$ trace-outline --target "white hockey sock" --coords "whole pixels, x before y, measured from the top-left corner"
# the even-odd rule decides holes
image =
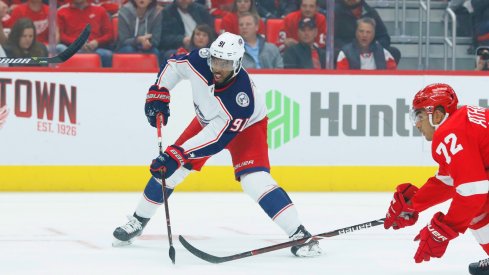
[[[301,224],[295,207],[285,191],[277,185],[277,184],[270,174],[266,172],[262,171],[251,173],[241,176],[241,184],[244,191],[246,193],[259,204],[269,217],[289,236],[293,234]]]
[[[151,178],[147,185],[143,194],[136,208],[135,213],[139,216],[145,218],[151,218],[156,212],[159,206],[162,204],[163,200],[162,198],[163,194],[161,186],[161,180],[155,180],[155,178]],[[172,193],[173,189],[185,179],[185,177],[189,175],[191,171],[185,168],[181,167],[170,177],[166,181],[167,192],[168,196]]]

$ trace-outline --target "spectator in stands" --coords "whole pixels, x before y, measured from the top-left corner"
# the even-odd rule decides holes
[[[466,36],[472,36],[473,32],[472,17],[473,9],[471,5],[471,0],[449,0],[449,8],[455,13],[456,17],[456,24],[457,24],[456,28],[457,36],[461,37]]]
[[[241,14],[248,12],[259,15],[256,9],[256,5],[255,0],[234,0],[233,9],[232,7],[232,12],[223,17],[219,33],[230,32],[235,34],[239,34],[239,26],[238,19]],[[258,33],[264,35],[265,33],[265,26],[264,22],[260,19],[259,29]]]
[[[118,13],[119,11],[119,5],[118,1],[110,0],[91,0],[91,3],[103,7],[111,16]],[[126,0],[123,0],[119,2],[122,4],[120,5],[125,5],[125,4],[130,1]]]
[[[489,45],[489,0],[472,0],[471,3],[473,8],[474,28],[474,40],[473,44],[474,50],[480,46],[485,46]]]
[[[375,34],[375,25],[376,23],[374,19],[368,17],[364,17],[357,20],[356,39],[352,42],[345,45],[340,52],[337,61],[337,69],[343,70],[347,70],[351,69],[356,70],[393,70],[397,69],[397,65],[393,57],[387,50],[383,48],[381,44],[374,40]]]
[[[248,12],[239,16],[239,24],[240,34],[243,38],[245,42],[245,55],[244,53],[242,64],[245,69],[250,68],[264,69],[275,68],[283,68],[283,60],[278,48],[273,44],[266,42],[264,37],[258,35],[259,21],[260,19],[258,15]]]
[[[49,32],[48,27],[48,22],[49,6],[43,3],[42,0],[27,0],[27,2],[20,4],[14,9],[13,8],[10,18],[6,21],[2,23],[5,28],[11,28],[16,21],[20,18],[26,17],[31,19],[36,27],[37,37],[38,41],[48,45],[48,36]]]
[[[56,48],[59,53],[67,48],[67,45],[72,44],[88,23],[91,25],[91,32],[88,41],[83,47],[81,53],[97,53],[101,58],[103,67],[111,67],[112,59],[112,51],[108,49],[113,41],[113,32],[112,23],[105,9],[99,6],[93,5],[87,0],[72,0],[70,5],[66,5],[57,10],[57,18],[60,36],[60,43]]]
[[[338,53],[341,48],[345,45],[352,42],[355,38],[356,24],[357,19],[364,17],[368,17],[372,18],[376,21],[375,40],[380,43],[383,47],[389,51],[396,61],[398,63],[401,57],[400,51],[396,48],[390,46],[390,37],[384,23],[375,9],[371,7],[363,0],[340,0],[335,7],[335,29],[334,34],[335,52]]]
[[[0,45],[2,45],[7,41],[7,37],[3,26],[3,22],[2,18],[7,17],[8,9],[8,7],[6,3],[1,0],[0,1]]]
[[[206,24],[197,25],[192,34],[190,44],[188,47],[181,47],[177,50],[176,54],[185,54],[190,52],[195,49],[206,48],[210,47],[211,43],[216,39],[216,35],[213,28]]]
[[[210,5],[211,3],[210,10],[210,14],[215,18],[222,18],[231,12],[233,7],[234,0],[210,0]]]
[[[153,53],[159,58],[160,54],[159,53],[158,46],[160,42],[162,18],[161,20],[161,14],[156,7],[156,0],[131,0],[120,9],[118,17],[118,31],[117,52],[124,53]]]
[[[294,0],[278,0],[280,1],[272,0],[256,0],[257,9],[259,16],[266,19],[277,18],[283,18],[288,14],[299,9],[299,5],[298,1]]]
[[[304,18],[309,18],[315,21],[315,24],[318,30],[315,41],[319,47],[324,48],[325,46],[325,39],[327,27],[326,17],[322,14],[318,12],[318,0],[300,0],[300,9],[289,14],[285,16],[284,20],[286,33],[285,46],[288,47],[298,43],[298,31],[297,27],[299,22]]]
[[[196,26],[200,24],[206,24],[214,28],[214,20],[208,11],[206,7],[198,3],[194,3],[193,0],[174,0],[174,2],[165,8],[162,13],[162,30],[159,48],[164,58],[168,58],[172,54],[174,54],[177,49],[181,47],[189,47],[192,33]]]
[[[28,18],[19,18],[15,23],[12,28],[5,46],[5,50],[8,57],[18,58],[29,57],[43,57],[48,56],[48,51],[46,47],[43,43],[36,41],[36,33],[35,26],[32,20]],[[41,65],[11,64],[10,64],[8,65],[13,66],[43,66]]]
[[[284,66],[286,68],[309,69],[318,69],[325,68],[325,49],[317,47],[315,43],[315,39],[317,36],[318,29],[316,25],[316,21],[310,18],[303,18],[298,25],[298,35],[299,43],[287,48],[286,49],[283,56]]]
[[[489,71],[489,47],[485,46],[478,48],[476,54],[476,66],[475,70],[478,71]]]

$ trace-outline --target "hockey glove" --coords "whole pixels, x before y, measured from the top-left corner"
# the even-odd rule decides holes
[[[150,171],[152,175],[156,178],[161,179],[161,169],[165,174],[165,178],[170,177],[180,166],[184,165],[188,161],[184,153],[182,148],[175,145],[171,145],[166,149],[164,153],[160,153],[160,154],[157,158],[153,160],[150,166]]]
[[[151,126],[156,127],[156,117],[158,113],[163,113],[163,124],[166,125],[168,121],[168,118],[170,115],[169,105],[170,101],[170,93],[166,88],[162,87],[159,88],[157,85],[152,85],[149,90],[146,97],[145,109],[145,113],[149,122]]]
[[[447,225],[443,223],[444,214],[438,211],[433,217],[429,224],[421,230],[419,234],[415,237],[414,241],[421,241],[414,257],[416,263],[420,263],[424,261],[429,261],[431,257],[439,258],[443,256],[447,248],[449,241],[457,237],[458,233],[454,231]]]
[[[407,202],[412,199],[415,194],[418,190],[418,188],[410,183],[404,183],[397,186],[396,191],[394,194],[384,222],[384,228],[388,229],[391,227],[396,230],[408,226],[415,224],[418,218],[419,213],[412,208]]]

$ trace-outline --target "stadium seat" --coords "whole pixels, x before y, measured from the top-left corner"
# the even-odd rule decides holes
[[[273,43],[274,44],[278,47],[282,46],[284,43],[286,37],[284,20],[282,19],[268,19],[266,22],[266,36],[267,42]]]
[[[115,68],[123,69],[146,70],[157,70],[159,69],[157,56],[153,54],[118,54],[114,53],[112,59],[112,67]]]
[[[74,55],[69,59],[65,62],[58,64],[57,68],[62,68],[89,69],[100,68],[101,66],[101,60],[99,55],[94,53],[88,53],[84,54],[76,54]]]
[[[113,32],[113,42],[114,40],[117,44],[118,34],[118,16],[113,16],[111,20],[112,20]]]
[[[222,22],[222,18],[216,18],[214,22],[215,31],[219,36],[220,32],[220,27]]]

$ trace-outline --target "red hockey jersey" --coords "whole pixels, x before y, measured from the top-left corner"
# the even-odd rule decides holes
[[[465,232],[473,218],[484,212],[489,212],[489,202],[487,202],[489,187],[489,109],[473,106],[463,106],[451,115],[434,133],[432,144],[432,157],[439,165],[438,173],[424,184],[412,199],[413,205],[418,212],[449,199],[453,199],[443,222],[458,232]]]

